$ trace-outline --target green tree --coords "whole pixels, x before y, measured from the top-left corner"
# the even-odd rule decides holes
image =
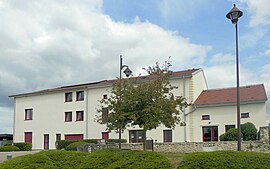
[[[241,125],[241,131],[243,136],[243,140],[245,141],[252,140],[256,140],[257,138],[257,130],[254,124],[250,122],[248,122],[246,123]]]
[[[237,128],[232,128],[230,129],[225,133],[220,136],[220,141],[237,141],[238,137],[237,136]]]
[[[145,69],[149,75],[144,77],[139,77],[121,80],[116,81],[113,85],[111,90],[112,96],[107,100],[101,100],[102,105],[98,112],[102,112],[101,111],[104,105],[108,106],[108,107],[111,112],[106,123],[107,129],[110,130],[123,130],[129,125],[133,126],[137,125],[144,130],[143,139],[144,151],[145,149],[146,135],[146,131],[150,130],[155,129],[162,124],[169,128],[173,128],[177,125],[183,125],[180,118],[181,111],[189,105],[186,101],[186,99],[180,96],[176,97],[172,91],[178,87],[172,86],[169,81],[171,73],[169,69],[171,65],[170,62],[166,62],[161,68],[158,63],[153,67],[149,67]]]

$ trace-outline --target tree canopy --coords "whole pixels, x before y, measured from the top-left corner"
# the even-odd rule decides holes
[[[156,66],[145,69],[149,74],[146,76],[133,77],[128,79],[116,80],[113,84],[111,92],[112,95],[106,100],[105,99],[101,100],[101,109],[97,110],[101,112],[103,107],[106,106],[109,108],[110,112],[106,124],[108,130],[115,130],[119,129],[124,130],[128,126],[138,126],[143,129],[144,133],[144,144],[146,137],[146,131],[149,130],[155,129],[162,124],[169,128],[173,128],[177,125],[181,125],[184,123],[181,122],[180,115],[183,109],[189,105],[184,97],[180,96],[174,96],[173,90],[178,87],[170,85],[170,77],[171,73],[168,68],[171,66],[169,62],[165,62],[164,67],[160,67],[157,62]]]

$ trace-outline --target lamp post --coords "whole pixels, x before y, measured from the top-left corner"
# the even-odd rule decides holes
[[[122,70],[125,68],[126,68],[123,72],[125,73],[126,77],[130,77],[128,76],[132,75],[132,72],[127,65],[123,65],[122,61],[123,63],[122,55],[120,55],[120,70],[119,74],[120,72],[119,76],[120,84],[121,85],[122,74]],[[121,149],[121,135],[122,129],[120,125],[119,129],[118,133],[119,131],[119,149]]]
[[[241,133],[240,110],[240,97],[239,80],[239,67],[238,50],[238,29],[237,24],[238,20],[243,14],[243,12],[238,9],[234,3],[234,6],[226,16],[227,18],[231,20],[235,27],[236,43],[236,72],[237,90],[237,128],[238,142],[237,147],[238,151],[241,151]]]

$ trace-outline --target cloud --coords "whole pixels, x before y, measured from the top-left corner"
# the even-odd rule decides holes
[[[255,0],[257,1],[251,0],[239,0],[240,3],[247,6],[247,9],[251,16],[249,25],[252,27],[261,26],[269,25],[270,23],[270,5],[269,0]]]
[[[158,26],[147,21],[141,22],[139,18],[134,18],[134,23],[117,22],[102,12],[102,0],[82,1],[53,1],[47,0],[33,1],[22,1],[16,0],[4,1],[0,1],[0,64],[0,86],[1,90],[0,97],[1,101],[0,106],[5,108],[0,109],[1,117],[11,111],[12,103],[8,96],[9,95],[65,85],[96,81],[98,80],[115,78],[118,74],[119,70],[119,55],[122,54],[124,58],[124,64],[128,64],[136,76],[142,72],[141,68],[152,65],[157,61],[161,63],[171,55],[173,64],[175,69],[180,70],[184,68],[199,65],[203,63],[207,54],[212,47],[193,43],[186,37],[184,37],[175,32],[165,30]],[[1,126],[6,125],[1,122]],[[9,115],[4,118],[10,118]],[[3,132],[8,129],[2,129]]]
[[[214,55],[213,55],[211,60],[210,62],[214,64],[217,63],[222,63],[227,62],[225,63],[230,62],[234,62],[234,57],[236,57],[231,54],[228,54],[218,53]]]
[[[13,117],[13,108],[7,107],[0,107],[0,119],[1,123],[0,128],[0,132],[1,134],[5,133],[8,134],[12,133],[12,129]]]

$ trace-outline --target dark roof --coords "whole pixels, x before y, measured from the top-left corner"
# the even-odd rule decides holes
[[[96,82],[80,84],[74,85],[64,86],[56,88],[47,89],[33,92],[20,94],[12,95],[8,97],[21,97],[33,95],[37,95],[49,93],[75,89],[90,88],[110,86],[116,79],[112,79],[114,80],[104,80]],[[192,74],[197,71],[202,69],[188,69],[188,70],[173,72],[172,71],[171,78],[177,78],[192,77]],[[144,80],[150,80],[155,78],[155,76],[149,75],[145,76],[138,77]]]
[[[236,93],[237,89],[235,88],[225,88],[223,89],[204,90],[195,101],[194,104],[196,106],[200,106],[200,105],[204,106],[209,105],[223,104],[227,104],[236,103]],[[246,102],[265,102],[267,99],[267,97],[264,86],[263,84],[260,84],[256,85],[252,85],[248,86],[240,87],[240,101],[241,103]]]

